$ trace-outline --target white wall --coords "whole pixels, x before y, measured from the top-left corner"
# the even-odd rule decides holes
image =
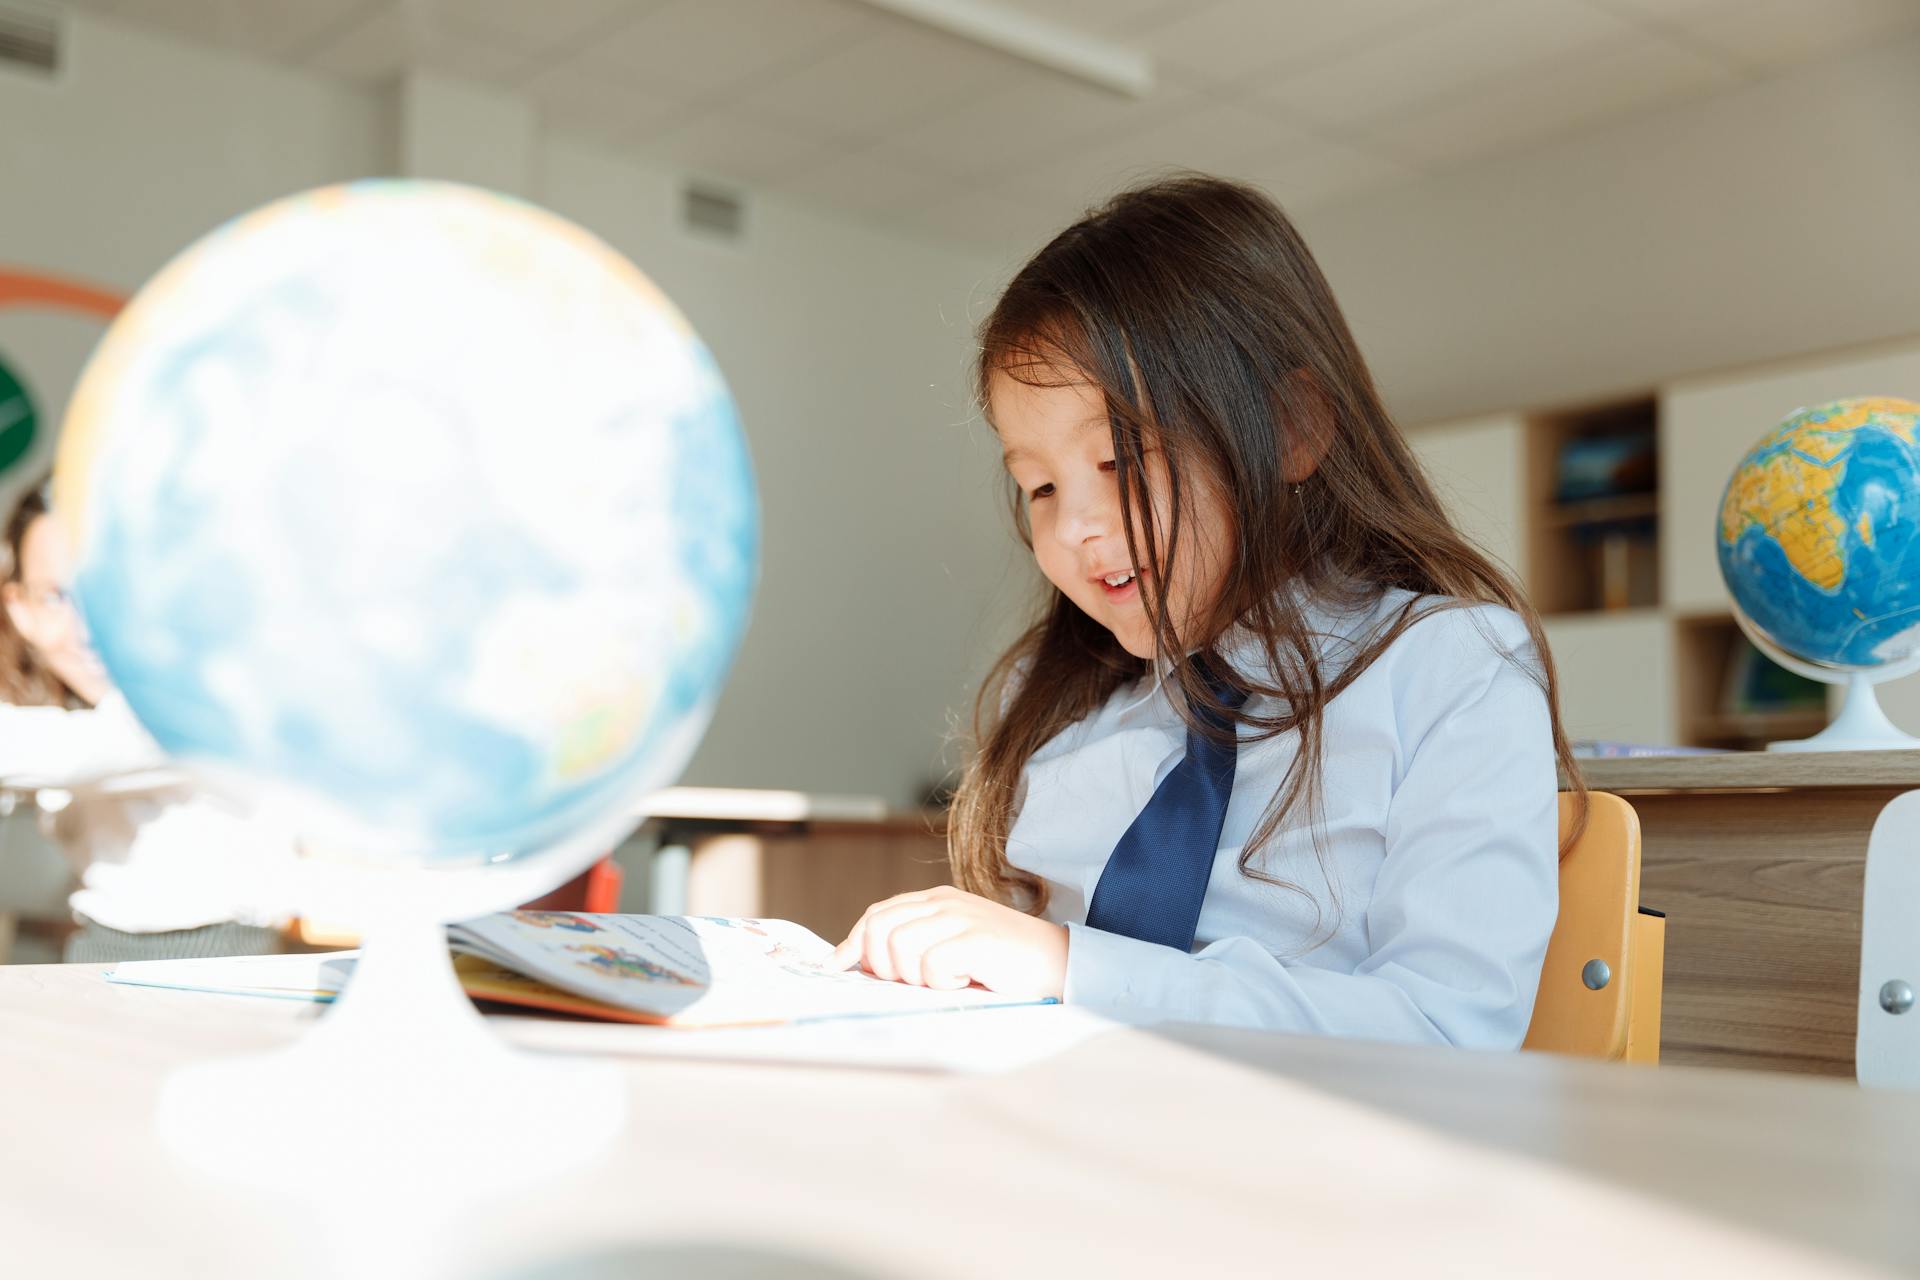
[[[1410,423],[1586,398],[1730,366],[1920,332],[1920,39],[1909,39],[1846,57],[1815,63],[1732,92],[1640,115],[1413,184],[1306,211],[1299,219],[1397,416]]]
[[[600,233],[650,271],[712,346],[739,402],[761,480],[765,529],[763,576],[753,630],[690,781],[877,791],[904,801],[913,783],[932,774],[947,711],[963,708],[984,656],[1005,627],[991,606],[1007,577],[1013,544],[1000,513],[996,450],[970,415],[963,379],[974,315],[990,298],[989,270],[972,257],[769,200],[751,206],[748,242],[740,248],[688,237],[675,228],[675,183],[580,145],[554,142],[542,148],[535,198]]]
[[[1525,418],[1515,413],[1436,425],[1407,433],[1410,445],[1460,531],[1524,582],[1529,571],[1525,541]]]
[[[0,172],[7,188],[0,202],[0,264],[72,275],[129,292],[177,251],[226,218],[289,191],[390,169],[391,109],[384,100],[367,92],[74,15],[57,78],[0,66]],[[29,379],[45,425],[57,424],[69,389],[101,328],[91,320],[38,311],[0,310],[0,352]],[[51,430],[41,440],[42,455],[51,447]]]
[[[944,733],[1005,627],[1012,542],[997,502],[995,450],[970,420],[963,377],[972,323],[1003,267],[980,255],[855,224],[769,199],[752,203],[745,243],[720,246],[677,228],[677,180],[566,139],[523,130],[514,104],[438,81],[377,94],[77,15],[70,26],[67,68],[56,81],[0,70],[1,263],[74,274],[131,291],[174,252],[226,217],[293,190],[355,176],[496,162],[499,148],[472,146],[479,132],[511,131],[527,194],[588,227],[634,258],[678,303],[713,349],[737,397],[763,489],[765,572],[751,631],[712,729],[687,781],[877,793],[903,803],[938,769]],[[32,379],[44,415],[54,422],[97,328],[76,319],[0,312],[0,350]]]

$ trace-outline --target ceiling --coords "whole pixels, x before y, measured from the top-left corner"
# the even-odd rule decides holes
[[[1158,83],[1145,98],[1123,97],[853,0],[69,0],[76,7],[359,81],[380,82],[413,65],[513,90],[536,103],[545,121],[647,162],[790,196],[896,226],[993,248],[1021,247],[1135,175],[1178,164],[1258,181],[1292,209],[1326,203],[1682,98],[1724,90],[1802,62],[1920,29],[1920,0],[990,0],[1151,56]]]

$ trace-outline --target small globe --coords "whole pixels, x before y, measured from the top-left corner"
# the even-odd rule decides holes
[[[1718,525],[1719,563],[1740,619],[1762,648],[1832,678],[1852,673],[1892,675],[1920,651],[1920,403],[1885,397],[1844,399],[1795,412],[1755,446],[1737,465],[1724,495]]]
[[[296,814],[303,833],[368,865],[455,868],[520,860],[632,813],[639,797],[677,777],[703,731],[744,628],[757,562],[758,502],[733,403],[711,356],[676,309],[622,256],[577,226],[520,201],[437,181],[371,181],[280,199],[213,232],[169,263],[111,327],[74,392],[56,469],[56,503],[75,547],[77,600],[108,670],[138,716],[167,751]]]

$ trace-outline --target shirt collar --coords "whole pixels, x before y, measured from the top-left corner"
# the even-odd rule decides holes
[[[1310,593],[1297,585],[1283,588],[1299,609],[1320,660],[1338,669],[1364,645],[1381,619],[1383,604],[1406,593],[1371,586],[1356,579],[1342,578],[1320,591]],[[1244,623],[1236,623],[1224,632],[1215,646],[1222,659],[1236,672],[1253,680],[1271,680],[1271,665],[1262,636]],[[1156,662],[1156,677],[1170,677],[1171,664]]]
[[[1342,578],[1320,592],[1310,593],[1296,585],[1282,589],[1294,596],[1322,660],[1338,668],[1359,649],[1380,617],[1383,602],[1406,593],[1369,586],[1357,579]],[[1224,632],[1215,646],[1222,659],[1236,672],[1253,680],[1271,680],[1270,664],[1261,637],[1244,623],[1236,623]],[[1122,716],[1161,697],[1170,709],[1173,703],[1172,662],[1164,659],[1156,660],[1137,686],[1140,691],[1117,709]]]

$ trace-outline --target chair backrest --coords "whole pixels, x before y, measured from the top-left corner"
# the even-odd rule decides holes
[[[1579,839],[1560,861],[1559,916],[1548,946],[1535,1008],[1523,1047],[1611,1059],[1627,1057],[1637,998],[1653,1019],[1650,1055],[1644,1026],[1632,1028],[1641,1044],[1633,1056],[1657,1061],[1659,990],[1663,948],[1662,921],[1639,913],[1641,853],[1639,820],[1631,806],[1619,796],[1592,791],[1587,824]],[[1560,794],[1560,831],[1563,844],[1577,815],[1577,796]],[[1635,973],[1638,962],[1651,967],[1648,973]]]

